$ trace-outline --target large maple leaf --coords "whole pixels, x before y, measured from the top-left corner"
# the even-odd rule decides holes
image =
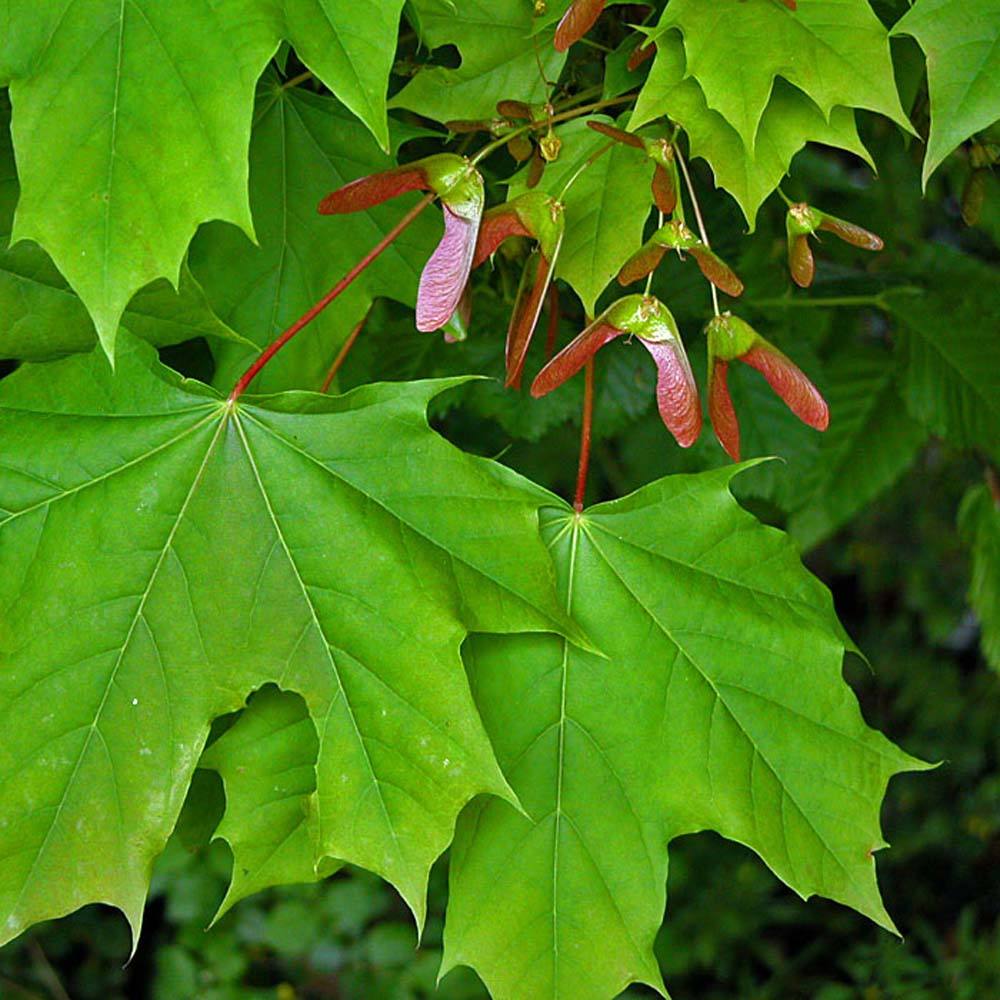
[[[867,726],[840,671],[848,640],[836,618],[828,590],[802,567],[793,542],[740,509],[728,491],[731,467],[694,476],[673,476],[578,516],[563,508],[543,511],[543,529],[557,565],[565,602],[605,656],[594,655],[549,637],[476,638],[466,646],[474,694],[502,766],[526,812],[495,800],[478,799],[462,814],[453,848],[443,970],[464,963],[477,969],[497,1000],[607,1000],[635,980],[663,990],[652,947],[664,908],[668,841],[707,828],[748,846],[801,896],[818,893],[853,907],[891,930],[876,884],[873,853],[884,846],[877,815],[889,778],[898,772],[926,767]]]
[[[318,856],[355,862],[390,879],[422,920],[427,871],[451,839],[456,814],[473,795],[487,791],[511,798],[471,698],[458,649],[468,631],[575,630],[558,604],[551,565],[538,532],[538,507],[550,496],[495,463],[465,455],[428,429],[425,404],[449,382],[367,386],[341,398],[298,393],[230,404],[200,384],[181,381],[160,366],[149,346],[124,336],[116,375],[98,352],[17,371],[0,385],[0,763],[0,942],[31,924],[98,900],[119,906],[138,930],[150,867],[172,829],[213,718],[241,706],[249,692],[270,682],[303,695],[319,744],[311,827]]]
[[[122,310],[134,291],[161,276],[176,280],[183,253],[198,224],[217,217],[254,233],[247,198],[247,157],[254,86],[282,38],[289,38],[299,55],[350,109],[361,117],[384,146],[388,146],[385,95],[403,0],[361,5],[345,0],[230,0],[222,4],[204,0],[86,0],[70,0],[41,4],[26,0],[0,1],[0,83],[9,83],[21,191],[12,240],[31,239],[42,245],[90,311],[103,344],[110,355]]]

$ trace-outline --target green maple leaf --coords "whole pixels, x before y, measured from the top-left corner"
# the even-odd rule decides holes
[[[780,878],[802,896],[818,893],[851,906],[891,930],[876,884],[873,852],[884,846],[877,816],[891,775],[926,767],[867,726],[841,673],[846,640],[826,589],[803,569],[792,541],[743,512],[727,490],[734,468],[692,476],[673,476],[578,516],[567,510],[543,510],[543,532],[552,550],[566,602],[606,659],[545,637],[476,638],[467,657],[475,697],[502,766],[528,816],[498,801],[478,800],[462,814],[453,848],[443,970],[459,964],[473,965],[497,998],[605,1000],[636,981],[663,991],[652,946],[664,910],[668,841],[683,834],[709,829],[754,849]]]
[[[345,217],[320,216],[317,203],[326,194],[358,176],[390,168],[394,162],[380,150],[362,126],[333,99],[283,87],[274,75],[267,73],[259,88],[250,153],[250,198],[256,226],[257,246],[233,226],[217,223],[204,227],[191,245],[191,268],[204,286],[216,313],[262,348],[303,313],[381,239],[415,200],[415,195]],[[412,306],[421,269],[432,251],[440,230],[440,216],[427,211],[380,256],[346,292],[264,370],[254,388],[261,392],[298,388],[318,388],[342,340],[367,311],[375,296],[388,296]],[[247,351],[235,346],[216,345],[216,386],[228,391],[247,363]]]
[[[971,550],[972,560],[972,577],[969,590],[969,599],[979,618],[982,632],[981,643],[984,658],[995,669],[1000,671],[1000,502],[986,485],[970,489],[963,499],[959,514],[959,529],[964,540]]]
[[[911,414],[931,431],[959,447],[981,447],[1000,460],[1000,342],[995,334],[1000,327],[1000,277],[998,269],[940,244],[928,244],[913,259],[914,273],[926,278],[928,286],[924,295],[912,295],[912,288],[885,295],[899,328],[896,344],[902,367],[901,384],[903,397]]]
[[[683,42],[673,32],[658,38],[656,56],[629,123],[631,130],[665,114],[683,127],[690,141],[691,155],[703,157],[711,166],[717,183],[735,198],[753,230],[758,208],[780,184],[797,152],[811,141],[851,151],[871,165],[871,159],[858,135],[853,111],[843,107],[833,108],[828,117],[802,92],[778,79],[756,129],[754,146],[749,147],[736,129],[717,111],[709,107],[699,83],[686,74]]]
[[[538,187],[561,199],[565,206],[566,229],[558,259],[556,275],[566,281],[580,297],[588,313],[593,314],[598,297],[612,281],[623,263],[642,243],[643,226],[652,208],[650,185],[653,163],[642,151],[616,143],[589,167],[584,167],[587,160],[610,142],[606,137],[589,128],[584,120],[579,119],[554,129],[563,145],[557,160],[547,166]],[[526,172],[522,172],[510,187],[511,198],[526,190]],[[596,115],[592,120],[611,121]]]
[[[387,144],[384,95],[395,47],[400,1],[364,6],[342,0],[233,0],[222,5],[205,0],[139,1],[102,0],[84,5],[67,0],[39,5],[28,0],[3,0],[0,19],[8,28],[0,46],[0,83],[9,83],[14,114],[13,133],[22,187],[12,240],[30,239],[42,245],[90,311],[102,343],[111,356],[120,315],[133,292],[160,276],[176,281],[183,253],[198,224],[216,217],[254,233],[247,198],[246,159],[254,84],[285,35],[319,76]]]
[[[461,54],[461,65],[456,69],[430,67],[423,69],[389,103],[390,107],[408,109],[440,122],[456,119],[490,119],[496,116],[497,101],[507,98],[533,103],[545,101],[548,90],[539,67],[548,79],[557,80],[566,56],[553,50],[550,34],[532,38],[532,4],[520,0],[416,0],[414,20],[425,43],[432,48],[454,44]]]
[[[699,82],[709,108],[717,111],[731,124],[748,150],[755,150],[758,128],[778,76],[793,84],[813,100],[827,119],[836,106],[874,110],[911,129],[896,91],[886,31],[865,0],[801,0],[794,12],[771,0],[752,0],[722,4],[709,0],[671,0],[659,22],[658,34],[675,29],[681,32],[687,57],[687,74]]]
[[[84,305],[67,284],[46,253],[36,245],[26,242],[10,247],[9,238],[19,191],[9,130],[9,107],[0,99],[0,314],[5,318],[0,333],[0,356],[25,360],[42,360],[70,353],[91,350],[97,341],[96,331]],[[252,346],[215,316],[202,290],[186,265],[182,265],[177,291],[162,279],[136,294],[127,307],[124,318],[129,330],[160,347],[200,336],[241,344],[243,353]]]
[[[878,351],[855,350],[840,357],[829,369],[829,387],[826,394],[831,414],[830,426],[822,438],[814,460],[800,475],[800,491],[787,529],[805,549],[812,547],[849,521],[861,508],[894,483],[910,465],[927,436],[926,429],[909,415],[897,389],[898,372],[893,358]]]
[[[914,37],[926,54],[931,110],[931,127],[923,170],[924,184],[947,155],[973,133],[990,125],[1000,117],[1000,7],[992,0],[918,0],[893,28],[893,34],[907,34]]]
[[[428,401],[451,382],[367,386],[340,398],[298,392],[230,405],[206,387],[167,374],[148,345],[124,336],[116,376],[99,352],[20,369],[0,384],[0,723],[6,735],[0,746],[0,940],[8,940],[30,924],[99,900],[117,905],[138,931],[150,865],[172,829],[213,718],[241,707],[248,693],[270,682],[303,695],[317,733],[316,790],[310,803],[318,863],[327,856],[365,866],[392,881],[421,922],[428,869],[450,840],[457,812],[477,792],[510,795],[471,699],[458,650],[467,632],[559,628],[578,634],[558,606],[550,562],[538,533],[538,507],[551,496],[502,467],[460,452],[428,429],[424,413]]]

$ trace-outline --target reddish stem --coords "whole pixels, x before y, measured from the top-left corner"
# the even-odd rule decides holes
[[[329,292],[273,341],[260,355],[239,379],[230,394],[229,401],[233,402],[239,398],[253,379],[275,354],[343,292],[399,236],[437,196],[432,193],[426,195],[408,212],[396,224]]]
[[[594,386],[594,359],[590,358],[585,365],[585,385],[582,420],[580,453],[576,489],[573,507],[579,513],[583,511],[591,447]]]
[[[549,315],[545,351],[545,359],[547,363],[554,354],[559,326],[560,312],[559,294],[557,285],[554,280],[549,287]]]
[[[352,347],[362,330],[368,317],[368,311],[365,316],[356,324],[336,355],[326,374],[319,391],[324,394],[328,391],[330,386]]]

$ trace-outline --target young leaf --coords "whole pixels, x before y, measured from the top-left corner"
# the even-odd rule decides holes
[[[924,184],[944,158],[957,146],[975,132],[992,124],[1000,115],[1000,6],[992,0],[918,0],[893,28],[893,34],[907,34],[914,37],[926,54],[931,111],[931,127],[923,169]]]
[[[200,0],[176,0],[172,2],[99,0],[84,6],[71,1],[5,4],[5,36],[0,58],[0,83],[9,84],[14,112],[13,134],[22,187],[12,240],[32,239],[42,245],[88,308],[107,353],[112,354],[120,314],[135,291],[160,276],[175,280],[185,249],[199,222],[222,218],[253,234],[246,187],[246,152],[250,134],[252,96],[257,78],[285,34],[330,88],[370,126],[383,145],[387,145],[384,95],[396,44],[400,0],[363,8],[343,0],[236,0],[223,4]]]
[[[424,413],[428,401],[454,381],[368,386],[341,398],[302,393],[229,404],[204,387],[169,376],[146,345],[125,336],[116,375],[98,353],[20,369],[0,384],[0,602],[4,626],[0,636],[0,723],[6,735],[0,746],[0,925],[6,941],[33,923],[99,900],[119,906],[138,932],[150,865],[172,829],[213,718],[241,707],[248,693],[269,681],[303,695],[319,736],[314,812],[318,854],[362,865],[392,881],[422,922],[427,870],[450,841],[457,812],[475,793],[509,794],[470,696],[458,649],[468,631],[559,629],[580,635],[557,604],[551,567],[538,533],[538,507],[551,496],[497,464],[466,455],[429,430]]]
[[[216,223],[203,227],[191,245],[191,265],[219,315],[262,348],[310,307],[380,239],[417,198],[413,196],[348,217],[322,216],[315,210],[320,197],[360,175],[377,172],[393,165],[362,127],[333,99],[283,87],[275,75],[266,74],[260,85],[250,149],[250,195],[257,233],[257,246],[232,226]],[[318,388],[338,346],[368,310],[375,296],[388,296],[413,307],[420,272],[437,239],[441,224],[427,211],[377,259],[341,297],[267,366],[254,384],[260,393],[295,388]],[[227,392],[248,364],[247,350],[218,345],[215,385]]]
[[[876,885],[873,853],[884,846],[877,818],[888,781],[895,773],[925,768],[866,725],[841,670],[846,641],[826,589],[803,569],[792,541],[743,512],[728,492],[732,469],[663,479],[626,498],[593,508],[579,517],[564,509],[543,511],[543,532],[552,550],[566,604],[607,658],[585,653],[549,637],[477,638],[466,646],[474,696],[505,772],[528,816],[496,800],[476,800],[461,815],[453,849],[443,971],[459,963],[475,967],[497,1000],[532,996],[563,1000],[605,1000],[636,981],[663,991],[652,945],[664,912],[668,841],[706,828],[750,847],[799,895],[818,893],[845,903],[892,929]]]
[[[675,29],[681,33],[687,59],[687,73],[699,83],[708,107],[719,112],[736,131],[748,151],[754,152],[758,128],[777,77],[781,77],[809,96],[826,119],[835,107],[861,108],[882,113],[905,128],[911,128],[901,106],[895,85],[887,33],[866,0],[805,0],[794,14],[769,0],[746,0],[740,3],[707,3],[702,0],[672,0],[660,20],[656,40],[658,48],[666,30]]]

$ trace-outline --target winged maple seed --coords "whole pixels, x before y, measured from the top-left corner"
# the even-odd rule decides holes
[[[484,203],[484,187],[482,177],[465,157],[444,152],[409,164],[360,178],[327,195],[319,204],[320,214],[342,214],[364,210],[405,193],[419,190],[433,192],[442,202],[445,226],[444,235],[423,269],[419,286],[416,310],[416,328],[424,332],[436,330],[444,326],[455,311],[465,288],[472,265]]]
[[[564,232],[564,211],[562,203],[539,191],[532,190],[486,212],[482,219],[472,267],[477,267],[495,252],[502,242],[511,237],[528,237],[537,240],[537,246],[526,263],[508,329],[506,347],[506,385],[519,387],[526,354],[539,319],[548,289],[551,283]]]
[[[630,72],[634,72],[641,65],[656,54],[656,45],[655,41],[650,39],[643,42],[636,46],[629,55],[627,62],[627,68]]]
[[[737,359],[760,371],[775,392],[801,421],[822,432],[829,425],[829,409],[821,394],[801,370],[785,355],[761,336],[743,320],[727,312],[713,318],[706,327],[708,342],[708,408],[714,431],[721,445],[735,462],[740,458],[740,430],[727,383],[728,364]]]
[[[873,251],[880,251],[884,245],[882,240],[875,234],[855,224],[828,214],[805,203],[796,203],[789,206],[786,216],[786,229],[788,245],[788,262],[791,275],[797,285],[806,289],[812,284],[815,273],[815,263],[808,237],[819,231],[827,231],[853,246]]]
[[[619,272],[618,279],[620,284],[626,285],[645,277],[657,267],[669,249],[675,250],[683,257],[684,252],[690,253],[707,279],[720,290],[733,297],[742,295],[743,283],[727,264],[720,258],[681,220],[676,219],[667,223],[654,233],[648,241],[626,261]]]
[[[581,39],[594,25],[603,11],[605,4],[605,0],[573,0],[559,22],[554,37],[554,46],[557,51],[561,52],[565,51],[573,44]]]
[[[655,165],[651,185],[653,201],[661,213],[667,216],[672,215],[677,206],[678,179],[674,148],[666,138],[649,138],[624,131],[603,122],[591,120],[587,123],[590,128],[620,143],[643,150]]]
[[[622,335],[634,335],[653,357],[658,373],[656,396],[661,419],[681,447],[689,447],[698,439],[702,424],[702,415],[697,388],[675,320],[667,307],[654,297],[635,294],[619,299],[596,319],[541,370],[531,386],[531,394],[537,399],[561,385],[584,366],[605,344]]]

